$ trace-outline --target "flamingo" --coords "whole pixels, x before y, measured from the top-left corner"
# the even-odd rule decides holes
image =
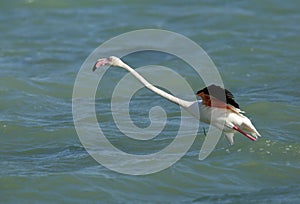
[[[196,118],[205,123],[210,124],[221,130],[225,135],[231,145],[235,144],[233,138],[235,133],[238,132],[250,139],[250,140],[255,141],[261,136],[251,122],[250,119],[243,115],[244,112],[240,110],[239,106],[234,100],[233,94],[229,91],[213,84],[200,90],[195,94],[201,98],[201,100],[193,101],[187,101],[176,97],[156,87],[150,83],[136,71],[117,57],[113,56],[109,56],[111,57],[98,59],[93,67],[93,72],[100,67],[105,65],[123,68],[127,70],[147,88],[155,93],[180,106],[187,110],[191,114]],[[217,113],[217,117],[211,117],[213,111]],[[195,105],[198,108],[196,112]]]

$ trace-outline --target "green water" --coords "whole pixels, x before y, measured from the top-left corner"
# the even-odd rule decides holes
[[[0,203],[9,203],[184,203],[300,203],[300,162],[299,115],[300,81],[299,62],[300,52],[299,1],[238,1],[232,2],[210,1],[171,1],[164,3],[157,1],[108,1],[84,0],[72,1],[13,0],[0,2],[0,112]],[[145,176],[131,176],[113,172],[97,163],[86,151],[80,142],[74,127],[72,115],[72,94],[74,81],[82,63],[93,50],[108,39],[128,31],[146,28],[165,29],[182,34],[201,45],[213,60],[218,68],[226,87],[233,92],[242,109],[245,110],[263,137],[254,143],[237,134],[234,146],[230,147],[225,139],[221,139],[213,153],[206,160],[198,161],[198,154],[204,139],[202,128],[200,128],[196,140],[187,154],[173,166],[161,172]],[[178,110],[176,106],[143,89],[134,99],[130,108],[133,120],[140,126],[146,126],[149,122],[148,116],[149,104],[162,104],[174,120],[159,143],[132,143],[117,132],[109,114],[102,118],[107,129],[115,136],[112,141],[121,148],[142,154],[155,151],[170,143],[176,133],[176,125]],[[178,70],[179,74],[187,77],[195,91],[199,90],[201,85],[184,67],[180,67],[176,60],[145,52],[130,56],[126,61],[134,66],[149,65],[148,59],[153,60],[151,64],[167,65]],[[125,72],[113,70],[106,77],[106,94],[110,94],[110,86]],[[99,113],[108,109],[110,101],[108,98],[96,100]]]

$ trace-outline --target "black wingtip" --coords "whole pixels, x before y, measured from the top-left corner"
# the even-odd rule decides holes
[[[200,90],[196,93],[197,95],[201,93],[202,91],[205,94],[210,95],[216,98],[239,109],[239,105],[234,101],[234,97],[232,93],[226,89],[221,88],[220,86],[217,86],[213,84]],[[224,92],[225,94],[225,98],[224,97]]]

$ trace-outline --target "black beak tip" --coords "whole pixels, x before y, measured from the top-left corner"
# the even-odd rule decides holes
[[[94,72],[97,68],[96,63],[93,67],[92,71]]]

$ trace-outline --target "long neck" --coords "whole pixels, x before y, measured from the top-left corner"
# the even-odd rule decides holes
[[[176,104],[185,108],[188,108],[191,104],[193,102],[186,101],[178,98],[156,87],[150,83],[143,77],[137,72],[128,65],[123,62],[120,66],[128,71],[134,76],[147,88],[157,94],[163,97]]]

